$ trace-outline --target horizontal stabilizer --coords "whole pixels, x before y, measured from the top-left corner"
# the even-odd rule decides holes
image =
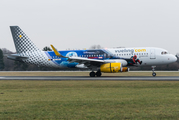
[[[12,55],[8,55],[7,58],[13,60],[21,61],[29,58],[30,57],[22,56],[21,56],[17,54],[10,54]]]

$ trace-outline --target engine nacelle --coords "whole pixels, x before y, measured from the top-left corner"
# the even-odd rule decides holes
[[[107,64],[102,64],[100,67],[100,71],[103,72],[108,73],[112,73],[121,72],[122,71],[122,67],[121,63],[105,63]]]
[[[122,70],[122,72],[128,72],[129,70],[129,68],[127,67],[123,67]]]
[[[128,67],[122,67],[122,64],[120,63],[107,63],[105,64],[104,64],[100,66],[100,70],[101,72],[110,73],[124,72],[128,72],[129,71]]]

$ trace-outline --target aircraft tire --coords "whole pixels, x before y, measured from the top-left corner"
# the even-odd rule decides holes
[[[96,76],[99,77],[101,77],[102,73],[101,75],[101,72],[97,71],[99,72],[96,72]]]
[[[95,72],[90,72],[89,76],[90,74],[90,77],[95,77]]]
[[[154,73],[153,71],[152,76],[155,77],[156,75],[155,71]]]

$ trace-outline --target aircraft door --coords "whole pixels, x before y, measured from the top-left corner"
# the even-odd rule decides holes
[[[156,49],[151,49],[150,54],[150,59],[156,59],[155,50]]]

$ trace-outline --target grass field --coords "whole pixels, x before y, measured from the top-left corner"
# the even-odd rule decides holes
[[[0,119],[44,119],[81,119],[79,120],[88,119],[117,119],[115,120],[124,119],[179,119],[179,81],[44,81],[2,80],[0,83]],[[0,76],[76,76],[88,76],[90,72],[0,72]],[[106,73],[102,76],[151,76],[151,72],[131,72],[127,73],[122,73],[112,74]],[[157,72],[157,76],[179,76],[179,72]]]
[[[90,119],[92,120],[97,119],[117,119],[115,120],[124,119],[153,119],[151,120],[160,119],[179,119],[179,82],[175,81],[15,81],[4,81],[0,81],[0,119],[25,119],[29,120],[34,119],[79,119],[77,120]]]

